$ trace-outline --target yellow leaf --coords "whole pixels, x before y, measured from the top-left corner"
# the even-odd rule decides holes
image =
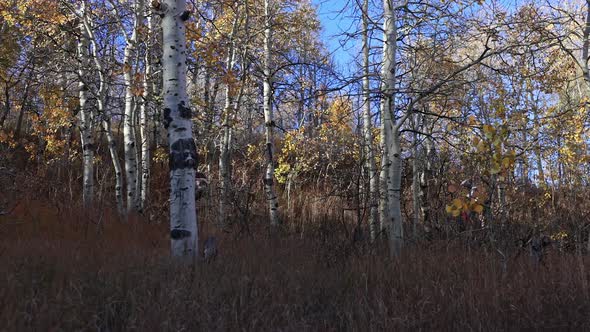
[[[477,150],[480,152],[485,152],[487,149],[487,147],[484,141],[480,141],[477,146]]]
[[[454,210],[451,212],[452,216],[457,217],[459,216],[461,211],[459,210]]]
[[[477,214],[481,214],[483,211],[483,206],[480,204],[474,204],[473,208],[472,208],[474,212],[479,213]]]
[[[498,136],[494,139],[493,144],[496,148],[499,148],[501,146],[502,140],[500,136]]]
[[[488,139],[490,139],[494,136],[495,132],[495,130],[491,125],[487,125],[487,124],[483,126],[483,130],[485,135]]]
[[[446,209],[445,207],[446,212],[450,214],[453,210],[453,207],[450,205],[446,205]]]
[[[497,162],[493,162],[491,167],[490,172],[492,174],[497,174],[499,173],[501,169],[500,170],[500,166]]]
[[[452,204],[456,209],[460,209],[463,205],[463,203],[461,199],[457,198],[452,201]]]

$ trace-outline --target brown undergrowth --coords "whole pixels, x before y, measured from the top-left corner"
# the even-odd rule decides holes
[[[8,215],[0,216],[0,330],[88,330],[111,331],[131,330],[144,331],[251,330],[255,331],[346,330],[455,330],[590,329],[588,282],[588,257],[552,250],[541,266],[533,264],[527,254],[511,255],[504,266],[498,253],[490,249],[468,250],[462,245],[441,240],[433,242],[427,247],[416,245],[408,246],[398,260],[390,261],[382,248],[369,249],[366,243],[352,243],[344,237],[299,236],[287,231],[271,239],[255,222],[249,235],[220,234],[220,256],[210,264],[199,263],[194,269],[178,265],[168,259],[167,225],[148,223],[140,216],[123,222],[105,210],[84,213],[74,206],[65,211],[34,200],[23,202]]]

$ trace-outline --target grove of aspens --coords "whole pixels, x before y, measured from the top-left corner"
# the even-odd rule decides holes
[[[0,0],[0,331],[590,331],[590,0]]]

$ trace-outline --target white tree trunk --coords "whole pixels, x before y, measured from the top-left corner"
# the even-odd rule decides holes
[[[230,165],[231,161],[230,153],[231,149],[231,134],[232,128],[231,119],[233,116],[232,111],[233,93],[232,86],[228,78],[225,88],[225,102],[223,112],[222,133],[220,145],[219,170],[220,192],[219,205],[218,226],[224,229],[227,225],[227,207],[229,204],[229,196],[231,181]],[[226,74],[230,75],[235,64],[235,50],[234,39],[238,25],[239,17],[239,13],[236,12],[229,38],[229,47],[226,59]]]
[[[164,113],[164,124],[168,131],[169,139],[169,156],[171,191],[170,200],[171,251],[173,256],[191,258],[195,257],[198,252],[198,237],[197,218],[195,202],[195,170],[197,158],[195,143],[192,136],[192,114],[186,89],[186,48],[185,21],[188,17],[185,0],[166,0],[161,4],[163,37],[163,59]]]
[[[264,0],[265,19],[264,42],[264,53],[263,72],[264,76],[263,89],[263,108],[265,120],[265,135],[266,147],[265,151],[266,159],[266,171],[264,181],[266,197],[269,207],[269,216],[271,226],[279,226],[278,209],[278,200],[274,186],[274,153],[273,132],[275,124],[273,119],[272,100],[272,89],[271,85],[272,79],[271,69],[272,65],[271,60],[272,21],[271,14],[271,7],[270,0]]]
[[[424,161],[422,169],[420,171],[420,189],[419,196],[421,216],[425,232],[430,232],[431,221],[430,218],[430,206],[428,201],[430,186],[432,179],[432,167],[434,156],[434,143],[432,138],[430,135],[425,138],[425,146]],[[423,115],[422,127],[429,133],[431,132],[429,124],[428,115]]]
[[[149,136],[149,132],[146,101],[148,97],[147,89],[144,93],[144,102],[140,105],[139,122],[140,130],[141,166],[141,183],[138,208],[140,212],[146,207],[149,193],[150,163]],[[144,89],[148,88],[147,80],[144,84]],[[146,74],[149,73],[148,67],[146,64]]]
[[[109,150],[115,174],[115,194],[118,213],[122,215],[124,213],[123,192],[123,177],[122,170],[117,151],[116,141],[112,132],[110,120],[110,115],[104,113],[103,110],[102,115],[103,119],[102,120],[103,129],[105,133],[107,139],[107,143]],[[99,112],[101,107],[99,105]]]
[[[370,100],[369,59],[369,54],[370,48],[368,34],[368,0],[364,0],[362,9],[363,21],[363,75],[363,124],[364,122],[363,130],[365,145],[365,153],[366,157],[365,166],[368,170],[369,182],[369,232],[371,241],[375,241],[378,231],[378,198],[379,194],[378,181],[376,170],[376,163],[373,148],[372,121]]]
[[[417,236],[417,227],[420,221],[421,194],[420,178],[421,166],[420,162],[422,159],[422,155],[420,151],[419,137],[417,131],[418,131],[421,120],[418,114],[414,114],[413,119],[413,131],[412,160],[412,188],[413,210],[413,218],[412,229],[414,240]]]
[[[381,99],[380,112],[381,121],[380,126],[380,137],[381,159],[381,167],[379,177],[379,189],[380,187],[379,204],[380,234],[386,233],[388,226],[389,214],[387,193],[390,163],[387,143],[391,134],[389,125],[387,125],[390,120],[383,106],[384,102]]]
[[[381,104],[382,126],[383,165],[381,176],[381,183],[385,182],[387,191],[386,195],[381,194],[382,202],[381,210],[388,213],[381,220],[386,222],[388,230],[388,237],[391,256],[399,255],[403,242],[403,223],[401,211],[401,178],[402,172],[400,136],[399,125],[394,125],[395,82],[396,68],[396,41],[397,37],[396,16],[392,0],[384,0],[384,21],[383,26],[384,34],[382,78],[382,100]]]
[[[403,243],[403,222],[401,210],[401,191],[402,169],[401,149],[399,129],[396,128],[391,135],[391,145],[389,151],[391,159],[390,176],[388,180],[388,190],[389,212],[390,223],[391,227],[388,234],[389,238],[390,252],[391,256],[396,256],[400,254]]]
[[[129,38],[123,28],[122,30],[126,43],[123,60],[124,66],[125,102],[123,131],[126,181],[127,209],[127,213],[137,211],[139,203],[137,190],[138,184],[137,178],[138,167],[137,150],[135,135],[135,116],[134,112],[135,108],[133,85],[133,61],[135,57],[138,30],[142,24],[143,10],[143,0],[136,0],[134,6],[134,27],[131,35]]]
[[[80,123],[79,123],[83,153],[83,202],[85,207],[91,206],[94,198],[94,150],[93,127],[92,111],[87,106],[87,95],[88,87],[85,81],[87,78],[86,72],[89,55],[88,49],[89,39],[83,21],[79,24],[80,35],[78,42],[78,49],[79,67],[78,71],[79,77],[79,89]],[[85,3],[81,2],[80,15],[85,16]]]
[[[106,80],[103,66],[98,57],[96,40],[90,23],[86,14],[79,17],[84,26],[91,46],[91,51],[90,55],[93,60],[99,76],[99,87],[97,101],[97,105],[98,111],[106,137],[115,175],[115,195],[118,213],[121,214],[124,212],[123,205],[123,197],[122,192],[123,188],[122,183],[122,171],[116,147],[116,142],[112,133],[110,118],[110,114],[107,113],[106,106],[106,99],[108,86]]]
[[[221,229],[227,226],[227,208],[229,204],[229,194],[231,182],[230,165],[231,132],[232,128],[230,123],[231,99],[230,86],[226,86],[226,97],[223,115],[222,132],[219,161],[219,173],[220,189],[219,206],[218,225]]]
[[[147,24],[148,32],[145,44],[145,58],[144,62],[145,66],[144,72],[142,101],[140,105],[139,123],[140,127],[141,161],[141,190],[139,202],[139,208],[141,212],[146,207],[149,195],[149,186],[151,159],[150,154],[148,111],[151,105],[150,101],[152,84],[151,85],[152,77],[151,49],[150,40],[153,33],[151,14],[150,10],[146,8]]]

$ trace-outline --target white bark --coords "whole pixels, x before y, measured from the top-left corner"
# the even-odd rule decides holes
[[[126,181],[127,209],[128,213],[138,210],[139,202],[137,188],[138,187],[137,180],[138,164],[134,122],[135,116],[134,112],[135,108],[134,101],[135,98],[133,90],[133,61],[135,57],[137,40],[138,29],[142,25],[143,9],[143,0],[136,0],[134,6],[134,26],[130,37],[122,27],[122,32],[125,37],[126,44],[123,57],[124,69],[125,99],[124,122],[123,131]]]
[[[228,79],[225,88],[225,102],[223,112],[222,134],[221,138],[219,164],[219,170],[220,192],[219,205],[218,226],[222,228],[227,227],[227,207],[229,204],[229,195],[231,183],[230,164],[231,136],[232,126],[231,122],[232,112],[233,93],[231,84]],[[229,47],[226,59],[226,74],[230,75],[235,63],[235,49],[234,40],[238,24],[239,16],[236,12],[229,38]]]
[[[378,232],[378,200],[379,192],[375,158],[373,148],[373,136],[371,130],[372,121],[370,100],[369,59],[369,47],[370,49],[368,34],[368,0],[364,0],[362,9],[363,25],[363,33],[362,37],[363,49],[363,104],[363,132],[365,144],[365,166],[368,170],[369,182],[369,230],[371,242],[375,240]]]
[[[91,109],[87,107],[87,102],[88,98],[87,94],[88,88],[85,81],[87,79],[86,70],[89,56],[88,47],[88,35],[82,20],[79,26],[80,34],[78,41],[78,51],[79,67],[78,71],[79,77],[79,89],[80,123],[79,123],[83,153],[83,198],[84,206],[87,207],[92,204],[94,197],[94,150],[93,127],[93,122]],[[81,2],[80,15],[85,16],[85,3]]]
[[[98,111],[106,137],[115,175],[115,194],[118,213],[123,214],[122,175],[122,171],[116,147],[116,141],[114,138],[111,127],[110,118],[110,114],[107,113],[106,106],[106,100],[108,84],[107,84],[103,67],[98,57],[96,40],[90,23],[86,15],[82,15],[80,19],[85,28],[86,33],[91,46],[90,51],[90,55],[93,60],[99,76],[99,89],[97,95],[97,105]]]
[[[141,211],[146,207],[149,194],[150,162],[149,136],[148,107],[150,100],[152,84],[151,85],[152,75],[152,68],[150,46],[151,48],[149,41],[153,32],[153,28],[150,10],[146,8],[148,33],[145,45],[145,65],[143,85],[143,91],[142,100],[140,106],[139,123],[140,127],[141,161],[141,190],[139,202],[139,210]]]
[[[391,135],[390,130],[390,126],[386,124],[390,121],[384,109],[382,99],[380,110],[381,123],[380,124],[380,137],[381,159],[381,167],[379,177],[379,189],[380,187],[379,205],[380,233],[385,233],[388,226],[388,213],[389,215],[387,192],[387,186],[389,174],[389,156],[387,143]]]
[[[425,231],[430,233],[430,206],[428,201],[430,185],[432,180],[432,167],[434,156],[434,143],[431,136],[427,136],[425,139],[425,144],[424,163],[420,173],[420,189],[419,196],[421,216]],[[422,126],[430,133],[430,127],[428,117],[428,115],[423,115],[423,122]],[[428,111],[427,107],[425,110]]]
[[[271,85],[272,81],[271,66],[272,68],[271,53],[272,27],[271,8],[271,0],[264,0],[265,21],[264,38],[264,49],[263,72],[264,76],[263,89],[263,108],[265,120],[265,135],[266,147],[265,151],[266,159],[266,171],[264,180],[266,197],[269,208],[269,217],[271,226],[279,226],[278,209],[278,198],[275,192],[274,183],[274,153],[273,132],[275,124],[273,119],[272,100],[272,89]]]
[[[413,157],[412,162],[412,188],[413,210],[413,220],[412,227],[413,237],[416,238],[417,236],[417,226],[420,222],[420,218],[421,196],[420,177],[421,167],[420,162],[422,158],[420,151],[419,137],[417,131],[419,129],[419,125],[421,121],[419,114],[414,114],[413,119],[413,129],[414,131],[412,137],[413,137],[412,154]]]
[[[380,217],[387,227],[389,244],[391,256],[399,255],[403,242],[403,223],[401,209],[401,183],[402,167],[399,123],[394,125],[395,80],[396,70],[396,42],[397,38],[396,15],[392,0],[384,0],[384,20],[383,27],[384,33],[382,78],[382,100],[381,104],[382,124],[382,138],[383,158],[381,176],[381,183],[385,185],[382,190],[387,190],[385,195],[381,193],[381,211],[387,215]]]
[[[395,129],[391,137],[391,148],[389,149],[391,161],[390,173],[390,177],[388,181],[388,189],[389,211],[390,224],[389,237],[390,254],[396,256],[400,254],[403,243],[403,222],[401,210],[401,191],[402,169],[401,149],[399,129]]]
[[[185,0],[166,0],[161,4],[163,37],[163,57],[164,115],[164,124],[168,131],[169,139],[169,156],[171,191],[170,200],[171,251],[173,256],[191,258],[197,257],[198,239],[197,219],[195,201],[195,185],[196,147],[192,135],[192,116],[186,86],[186,49],[185,22],[188,17]]]
[[[110,120],[110,115],[106,114],[103,107],[99,106],[99,113],[102,107],[103,108],[102,115],[102,121],[103,129],[105,133],[113,167],[115,174],[115,193],[117,208],[119,214],[124,214],[123,191],[123,180],[122,169],[120,164],[119,157],[117,152],[116,141],[112,132]],[[99,102],[99,104],[104,104],[104,102]]]

